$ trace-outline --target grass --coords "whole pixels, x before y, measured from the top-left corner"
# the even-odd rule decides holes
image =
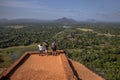
[[[82,28],[76,28],[79,30],[87,32],[89,31],[92,32],[94,31],[92,29]]]
[[[25,46],[20,46],[12,47],[1,49],[0,50],[0,55],[2,56],[3,62],[0,62],[0,68],[5,68],[9,67],[12,63],[16,61],[21,55],[27,51],[33,51],[38,50],[37,44],[31,44],[33,45]]]
[[[25,26],[14,25],[16,26],[8,26],[9,28],[20,29],[24,27]]]
[[[105,34],[106,33],[101,33],[97,32],[92,29],[84,28],[77,28],[77,29],[82,31],[87,32],[97,33],[97,35],[103,35],[109,37],[115,36],[119,36],[120,38],[120,35],[114,35],[109,33]]]

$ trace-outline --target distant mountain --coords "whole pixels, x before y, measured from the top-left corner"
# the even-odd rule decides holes
[[[39,20],[35,19],[12,19],[14,20],[10,20],[10,22],[39,22]]]
[[[84,22],[91,23],[93,23],[100,22],[94,19],[88,19]]]
[[[56,20],[54,20],[54,22],[61,23],[77,23],[77,21],[73,19],[64,17]]]
[[[50,22],[48,20],[44,20],[34,19],[10,19],[12,20],[4,19],[0,19],[0,23],[37,23]]]
[[[19,19],[4,19],[6,18],[0,19],[0,23],[56,23],[69,24],[83,23],[110,23],[105,21],[100,21],[93,19],[88,19],[84,21],[77,21],[71,18],[70,18],[62,17],[64,18],[60,18],[55,20],[47,20],[33,19],[23,19],[25,18]],[[120,23],[120,22],[109,22],[112,23]]]
[[[5,23],[3,22],[8,22],[8,19],[0,19],[0,22]]]
[[[4,19],[0,19],[0,23],[65,23],[69,24],[73,23],[77,23],[78,22],[73,19],[65,18],[66,17],[55,20],[46,20],[32,19],[10,19],[12,20]]]

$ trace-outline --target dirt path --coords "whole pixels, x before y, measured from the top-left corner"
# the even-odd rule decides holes
[[[10,78],[12,80],[66,80],[66,78],[64,70],[62,65],[60,56],[40,56],[37,54],[35,55],[31,55],[20,67],[16,70],[15,71]]]

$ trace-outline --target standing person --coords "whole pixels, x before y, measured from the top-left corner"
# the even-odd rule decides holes
[[[38,45],[40,53],[39,56],[43,53],[44,49],[45,48],[41,45],[43,44],[40,44]]]
[[[56,45],[56,41],[53,41],[52,45],[53,55],[56,55],[56,51],[57,47]]]
[[[48,54],[48,49],[49,45],[47,41],[43,41],[45,42],[45,49],[46,55],[48,55],[47,52]]]

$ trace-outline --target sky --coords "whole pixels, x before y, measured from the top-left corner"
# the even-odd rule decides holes
[[[24,18],[47,20],[52,20],[64,17],[71,18],[80,21],[90,20],[105,21],[120,22],[120,0],[0,0],[0,19],[2,18],[13,19]]]

